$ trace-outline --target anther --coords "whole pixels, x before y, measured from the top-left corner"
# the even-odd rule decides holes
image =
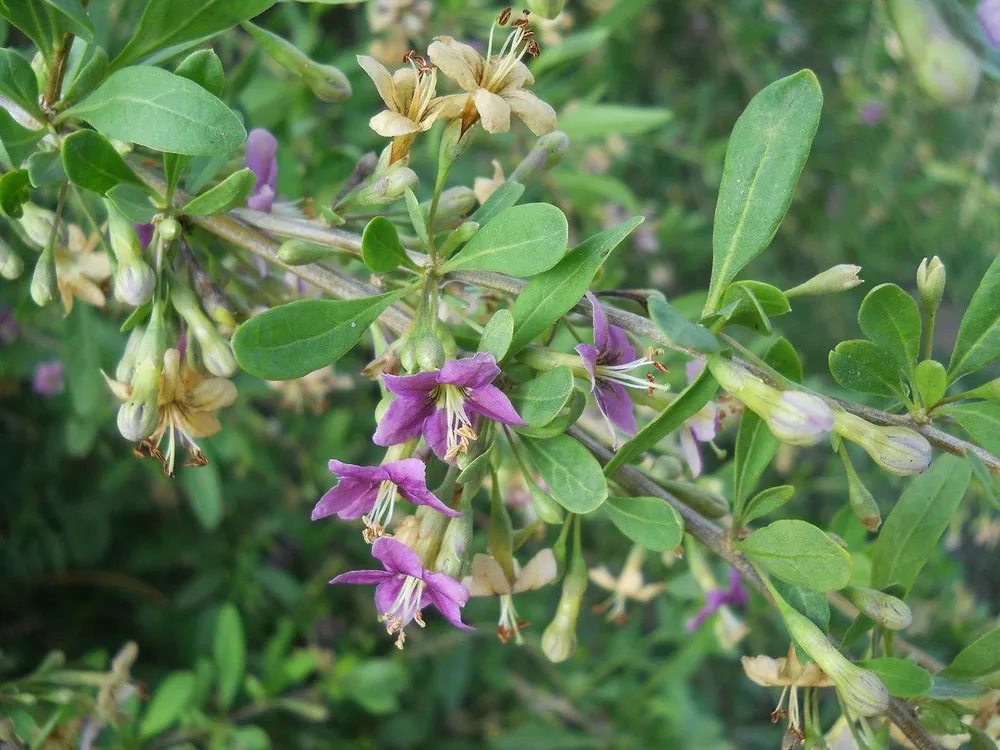
[[[510,19],[512,12],[512,8],[509,6],[504,8],[500,15],[498,19],[498,25],[503,26],[507,24]]]

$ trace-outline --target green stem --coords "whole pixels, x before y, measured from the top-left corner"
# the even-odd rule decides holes
[[[441,195],[445,186],[448,174],[448,169],[439,168],[436,180],[432,199],[428,214],[427,222],[428,248],[429,253],[432,263],[436,261],[436,250],[434,236],[434,227],[436,215]]]
[[[924,309],[924,333],[925,337],[923,343],[922,356],[922,360],[930,360],[932,356],[933,343],[936,317],[936,310],[930,309]]]

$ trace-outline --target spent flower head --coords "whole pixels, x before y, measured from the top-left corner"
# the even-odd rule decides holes
[[[624,565],[617,579],[604,565],[588,570],[588,578],[599,587],[613,593],[606,601],[594,608],[601,612],[606,611],[608,619],[620,624],[627,619],[626,606],[629,599],[642,603],[648,602],[664,591],[663,584],[648,584],[643,581],[642,567],[645,551],[640,545],[634,545],[631,549]]]
[[[509,580],[499,562],[488,554],[477,554],[473,559],[469,575],[463,581],[471,596],[500,596],[500,614],[496,635],[502,643],[506,643],[513,637],[518,645],[522,643],[521,629],[526,628],[529,623],[518,618],[512,595],[540,588],[554,581],[558,575],[558,566],[552,549],[546,548],[540,551],[522,568],[515,559],[513,563],[514,581]]]

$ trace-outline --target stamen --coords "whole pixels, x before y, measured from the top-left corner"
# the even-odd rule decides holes
[[[367,528],[361,533],[365,541],[371,544],[380,537],[384,535],[392,519],[395,501],[398,494],[398,487],[390,481],[383,481],[380,485],[376,501],[370,514],[362,516],[362,521]]]
[[[402,649],[405,642],[405,635],[403,631],[406,624],[411,620],[415,621],[421,628],[426,627],[419,608],[425,584],[422,580],[407,576],[405,581],[396,599],[387,612],[383,613],[378,620],[386,622],[386,631],[390,636],[398,634],[396,641],[397,648]]]
[[[509,6],[503,9],[500,14],[497,22],[499,26],[505,26],[510,19],[512,12],[512,8]]]

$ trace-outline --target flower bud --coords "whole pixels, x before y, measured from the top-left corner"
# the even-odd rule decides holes
[[[859,478],[847,453],[846,448],[842,445],[839,451],[843,460],[848,479],[849,499],[850,506],[854,514],[865,528],[870,531],[876,531],[881,525],[881,517],[879,508],[871,493]]]
[[[47,209],[41,208],[30,202],[26,202],[23,206],[23,213],[19,220],[21,226],[27,235],[30,241],[40,249],[47,247],[54,227],[57,222],[55,213]],[[59,222],[59,227],[56,235],[55,244],[61,247],[68,246],[68,230],[64,222]]]
[[[14,280],[20,277],[23,272],[24,265],[22,260],[10,246],[2,239],[0,239],[0,276],[9,280]]]
[[[833,682],[845,706],[855,715],[872,716],[884,713],[888,707],[889,695],[886,688],[876,675],[853,664],[833,646],[822,631],[809,619],[787,604],[773,588],[768,586],[774,596],[790,634],[796,642],[818,665]]]
[[[491,504],[490,521],[487,542],[487,552],[500,566],[509,583],[513,584],[516,579],[513,556],[513,529],[511,520],[506,508],[499,486],[499,482],[494,480],[491,495]]]
[[[936,311],[943,297],[946,280],[946,268],[937,255],[930,259],[924,258],[919,265],[916,275],[918,294],[921,305],[925,312],[932,313]]]
[[[557,17],[562,11],[565,6],[565,0],[528,0],[527,5],[529,10],[533,13],[543,18],[551,20]]]
[[[463,132],[463,124],[462,117],[454,120],[446,126],[440,145],[438,168],[439,173],[445,175],[449,172],[451,167],[465,151],[473,139],[473,128]]]
[[[457,186],[443,191],[440,197],[436,217],[443,220],[460,218],[470,214],[477,204],[474,190],[466,186]],[[422,212],[427,216],[430,208],[430,202],[426,202],[421,205]]]
[[[136,326],[130,333],[123,355],[116,368],[115,379],[120,382],[127,383],[131,381],[135,370],[138,349],[146,329],[142,326]]]
[[[414,171],[406,167],[394,166],[385,174],[358,192],[354,203],[363,206],[382,206],[390,204],[402,198],[407,188],[413,189],[418,184],[418,177]]]
[[[58,290],[57,281],[57,275],[51,248],[46,248],[39,257],[35,266],[30,287],[30,293],[33,300],[38,306],[43,307],[50,303],[54,298]]]
[[[882,426],[874,425],[854,415],[838,410],[835,414],[835,431],[843,437],[862,446],[882,469],[897,475],[906,476],[923,472],[930,463],[932,455],[931,446],[925,438],[914,430],[899,426]]]
[[[541,648],[551,662],[558,663],[564,661],[572,655],[576,647],[576,625],[588,578],[586,566],[582,556],[580,537],[580,521],[577,517],[573,552],[563,580],[561,595],[554,618],[542,634]]]
[[[188,325],[190,334],[194,337],[201,349],[205,366],[210,373],[218,377],[230,377],[237,372],[238,367],[230,345],[218,332],[212,322],[200,308],[198,300],[188,286],[175,282],[171,287],[171,301],[175,309]]]
[[[569,146],[569,137],[561,131],[554,131],[540,137],[531,151],[517,166],[511,174],[509,179],[523,184],[540,176],[560,163]]]
[[[953,34],[932,0],[889,0],[888,8],[906,55],[914,69],[918,85],[930,97],[945,105],[957,105],[966,103],[972,99],[978,87],[981,75],[981,65],[978,56]]]
[[[351,85],[345,74],[339,68],[329,65],[313,62],[302,70],[302,79],[320,101],[334,103],[343,101],[351,96]]]
[[[443,365],[445,361],[445,354],[443,346],[436,336],[428,332],[414,341],[414,350],[417,367],[422,371],[428,371],[440,369]]]
[[[843,592],[847,597],[862,613],[889,630],[898,631],[907,628],[912,622],[912,614],[908,606],[901,600],[895,597],[877,590],[851,584]]]
[[[163,357],[166,350],[162,308],[161,303],[155,302],[149,323],[136,350],[136,363],[130,383],[130,398],[120,407],[117,420],[118,430],[127,440],[138,442],[147,438],[155,431],[159,418],[158,396],[163,364]]]
[[[416,543],[412,547],[419,557],[422,567],[429,568],[437,556],[441,548],[446,529],[451,519],[427,506],[420,506],[414,516],[419,522]]]
[[[789,298],[800,296],[814,296],[831,294],[849,290],[864,282],[857,277],[862,267],[848,264],[840,264],[826,270],[794,288],[784,291],[784,295]]]
[[[169,242],[174,240],[181,235],[182,230],[178,221],[170,216],[161,220],[157,226],[157,231],[163,239]]]
[[[441,542],[441,546],[434,564],[434,570],[443,573],[456,580],[460,580],[469,559],[469,549],[473,533],[472,523],[473,519],[473,513],[471,499],[474,493],[463,491],[462,498],[457,510],[461,512],[462,516],[450,519]]]
[[[795,445],[812,446],[823,440],[833,427],[834,420],[832,411],[822,399],[809,393],[797,391],[783,391],[764,416],[771,432],[783,442]]]
[[[137,307],[146,303],[152,298],[156,283],[156,278],[152,269],[142,260],[129,265],[119,265],[115,280],[115,292],[125,302],[133,307]]]
[[[283,263],[292,266],[308,265],[335,255],[339,250],[322,246],[299,239],[291,239],[283,243],[278,249],[278,257]]]

